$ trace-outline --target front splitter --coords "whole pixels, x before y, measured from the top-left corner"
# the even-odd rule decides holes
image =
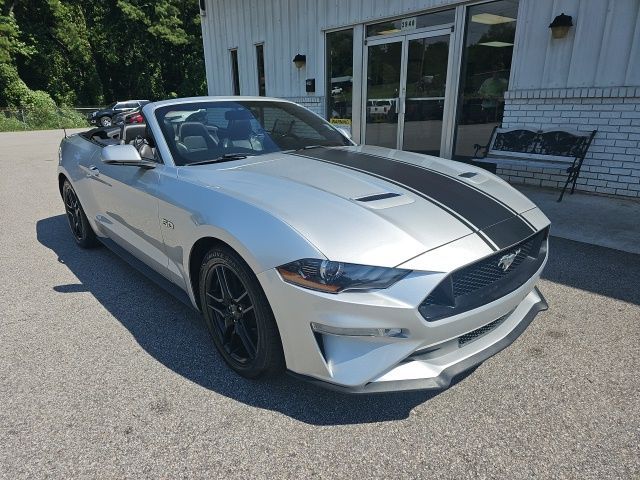
[[[450,386],[453,378],[482,363],[510,345],[525,331],[538,313],[548,309],[548,304],[539,289],[535,287],[536,292],[540,300],[534,304],[523,318],[510,333],[485,349],[478,352],[443,370],[438,376],[429,378],[378,382],[372,382],[358,386],[345,386],[331,383],[309,376],[288,371],[290,375],[303,381],[317,385],[323,388],[350,394],[369,394],[391,392],[425,390],[443,390]]]

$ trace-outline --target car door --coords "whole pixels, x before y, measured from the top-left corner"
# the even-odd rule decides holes
[[[133,166],[106,164],[98,159],[91,170],[93,175],[95,196],[98,209],[96,221],[101,231],[119,246],[164,276],[168,278],[167,261],[158,213],[159,209],[158,195],[164,176],[170,173],[162,162],[155,169],[146,169]]]

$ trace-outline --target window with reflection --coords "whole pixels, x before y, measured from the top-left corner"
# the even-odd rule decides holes
[[[465,41],[460,82],[454,158],[465,161],[473,157],[473,144],[486,144],[494,127],[502,122],[504,107],[504,95],[508,88],[515,35],[518,6],[518,0],[503,0],[469,7],[467,11]]]
[[[264,54],[264,47],[261,43],[256,46],[257,71],[258,77],[258,92],[259,96],[266,96],[266,82],[265,77]]]
[[[233,95],[237,96],[240,95],[239,69],[238,62],[238,54],[237,49],[230,50],[232,71],[232,81]]]
[[[392,35],[402,32],[410,33],[411,30],[443,25],[453,23],[455,18],[455,9],[445,10],[446,11],[432,12],[412,17],[408,17],[379,23],[368,26],[366,33],[368,37]]]
[[[352,111],[353,65],[353,29],[326,33],[327,70],[326,92],[327,104],[327,117],[331,123],[342,129],[351,133]]]

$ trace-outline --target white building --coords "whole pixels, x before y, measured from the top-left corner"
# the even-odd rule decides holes
[[[525,126],[535,129],[562,128],[597,131],[578,180],[578,189],[632,197],[640,196],[640,0],[506,0],[486,1],[426,0],[200,0],[209,95],[263,95],[293,99],[337,123],[350,126],[355,141],[434,154],[465,161],[472,157],[474,144],[486,144],[494,126]],[[533,167],[524,160],[516,166],[497,170],[511,181],[556,187],[567,177],[558,171]],[[573,24],[563,38],[554,38],[549,25],[562,13],[571,16]]]

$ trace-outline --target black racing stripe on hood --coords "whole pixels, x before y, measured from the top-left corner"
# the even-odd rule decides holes
[[[419,167],[428,170],[437,174],[454,180],[469,188],[472,188],[482,194],[490,198],[512,212],[513,215],[518,216],[530,227],[530,231],[535,232],[539,231],[530,222],[507,204],[489,193],[484,191],[477,187],[461,180],[458,177],[441,172],[432,168],[420,165]],[[378,158],[389,159],[389,158],[382,155],[367,152],[366,155],[378,157]],[[416,165],[405,161],[393,158],[393,161],[411,165]]]
[[[532,232],[531,228],[518,217],[513,215],[512,217],[498,224],[490,226],[483,230],[483,233],[488,237],[501,249],[509,247],[531,236]]]
[[[453,211],[429,197],[407,186],[385,177],[376,174],[369,171],[365,171],[355,167],[333,162],[328,160],[324,160],[313,157],[307,156],[297,153],[289,153],[291,154],[303,158],[322,161],[327,163],[370,175],[381,180],[388,182],[411,192],[423,198],[431,203],[435,206],[440,208],[455,218],[472,231],[477,233],[480,238],[494,251],[498,251],[498,247],[473,225]]]
[[[520,217],[504,205],[474,188],[452,178],[416,165],[364,153],[338,149],[318,148],[299,154],[305,157],[328,162],[368,173],[406,187],[440,203],[456,213],[474,227],[473,230],[484,230],[492,226],[491,233],[484,232],[499,249],[505,248],[532,234],[532,228]],[[513,237],[518,237],[515,242],[511,241]]]

